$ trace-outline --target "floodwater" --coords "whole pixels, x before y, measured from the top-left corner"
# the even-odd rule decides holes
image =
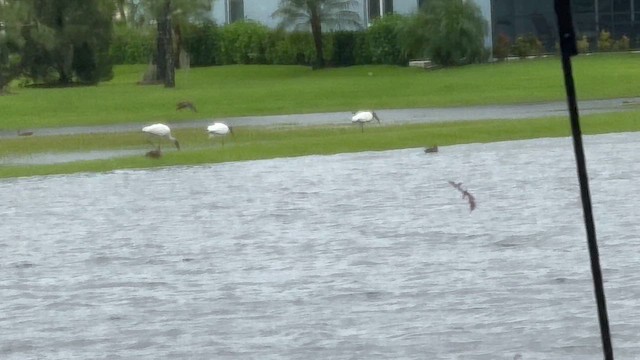
[[[440,153],[426,154],[420,149],[305,157],[150,170],[0,180],[0,295],[0,359],[514,359],[603,359],[572,146],[569,138],[440,147]],[[585,137],[585,142],[615,355],[629,360],[640,354],[640,274],[637,195],[640,191],[640,132]],[[447,181],[460,182],[477,200],[477,208],[471,213],[467,202]]]

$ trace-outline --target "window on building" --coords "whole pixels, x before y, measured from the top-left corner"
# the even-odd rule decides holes
[[[611,3],[614,1],[610,0],[605,0],[601,1],[598,1],[598,11],[601,13],[611,13],[612,11],[613,4]]]
[[[368,17],[370,21],[379,17],[380,15],[380,4],[379,0],[369,0],[368,3]]]
[[[384,3],[384,14],[392,14],[393,12],[393,4],[394,0],[385,0]]]
[[[228,23],[231,23],[244,20],[244,0],[228,0]]]
[[[576,0],[572,1],[572,9],[574,13],[593,13],[595,10],[595,4],[593,0]]]
[[[369,19],[374,19],[380,17],[381,14],[393,14],[393,0],[368,0],[368,15]],[[382,4],[382,12],[380,7]]]
[[[627,14],[630,10],[631,1],[629,0],[614,0],[613,3],[613,10],[616,12],[627,12]]]
[[[425,5],[427,1],[425,0],[418,0],[418,7],[421,8],[424,6],[425,6]],[[637,0],[639,1],[640,1],[640,0]]]

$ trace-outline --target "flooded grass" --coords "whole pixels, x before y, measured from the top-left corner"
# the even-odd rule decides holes
[[[163,147],[162,156],[154,158],[144,156],[152,148],[141,133],[116,133],[18,138],[7,139],[0,142],[0,178],[84,172],[101,172],[114,170],[200,164],[300,156],[368,151],[377,151],[438,145],[442,146],[466,143],[482,143],[533,138],[570,136],[568,118],[552,118],[510,121],[477,121],[435,124],[418,124],[366,127],[362,134],[357,126],[281,127],[240,127],[235,129],[236,137],[225,140],[224,148],[218,139],[209,139],[203,129],[176,129],[175,134],[182,144],[182,151],[177,151],[168,143]],[[637,119],[640,111],[592,115],[583,117],[583,134],[595,134],[617,132],[640,131],[640,123]],[[45,165],[40,160],[48,160]]]
[[[44,153],[36,153],[27,155],[15,156],[10,156],[0,159],[0,165],[7,165],[11,166],[22,165],[30,166],[35,165],[49,165],[66,163],[80,161],[87,161],[108,159],[112,159],[120,157],[132,156],[140,152],[137,150],[92,150],[94,151],[79,152]]]

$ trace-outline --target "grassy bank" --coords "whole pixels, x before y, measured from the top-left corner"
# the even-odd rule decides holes
[[[117,66],[114,80],[92,87],[55,89],[34,89],[14,87],[12,95],[0,96],[0,130],[11,130],[50,127],[167,121],[174,123],[185,120],[237,116],[342,111],[364,108],[404,108],[516,103],[562,100],[564,95],[560,61],[555,57],[495,64],[485,64],[429,71],[419,69],[384,66],[363,66],[315,71],[300,66],[228,66],[182,70],[177,73],[177,89],[165,89],[160,86],[136,86],[146,66]],[[637,84],[640,80],[640,54],[599,54],[591,56],[579,56],[573,61],[578,95],[581,100],[638,96]],[[176,112],[175,103],[181,100],[190,100],[198,106],[199,113]]]
[[[0,157],[19,156],[44,152],[64,152],[102,150],[139,150],[139,155],[106,160],[86,161],[52,165],[0,166],[0,178],[82,172],[103,172],[117,169],[146,168],[180,165],[187,165],[298,156],[317,154],[329,154],[375,150],[385,150],[428,146],[435,144],[442,146],[465,143],[477,143],[545,137],[557,137],[570,136],[568,118],[557,118],[505,121],[486,121],[432,124],[417,124],[394,126],[369,126],[362,134],[357,126],[326,127],[252,128],[237,128],[235,138],[228,138],[223,149],[218,141],[212,143],[200,129],[177,130],[175,134],[183,144],[183,150],[178,152],[166,145],[165,155],[159,159],[145,158],[144,153],[150,148],[141,133],[78,135],[73,136],[29,137],[3,140],[0,144]],[[632,131],[640,131],[639,111],[586,116],[582,120],[584,134],[592,134]],[[446,149],[441,149],[442,156],[446,156]]]

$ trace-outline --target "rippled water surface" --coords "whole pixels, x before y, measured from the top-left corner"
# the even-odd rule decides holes
[[[422,149],[307,157],[142,171],[119,171],[114,173],[0,180],[0,295],[0,359],[513,359],[517,353],[524,359],[601,359],[600,341],[573,152],[570,138],[441,147],[438,154],[424,154]],[[585,144],[615,352],[619,358],[640,357],[640,232],[637,196],[640,191],[640,132],[586,137]],[[473,212],[448,181],[462,182],[479,204]]]

